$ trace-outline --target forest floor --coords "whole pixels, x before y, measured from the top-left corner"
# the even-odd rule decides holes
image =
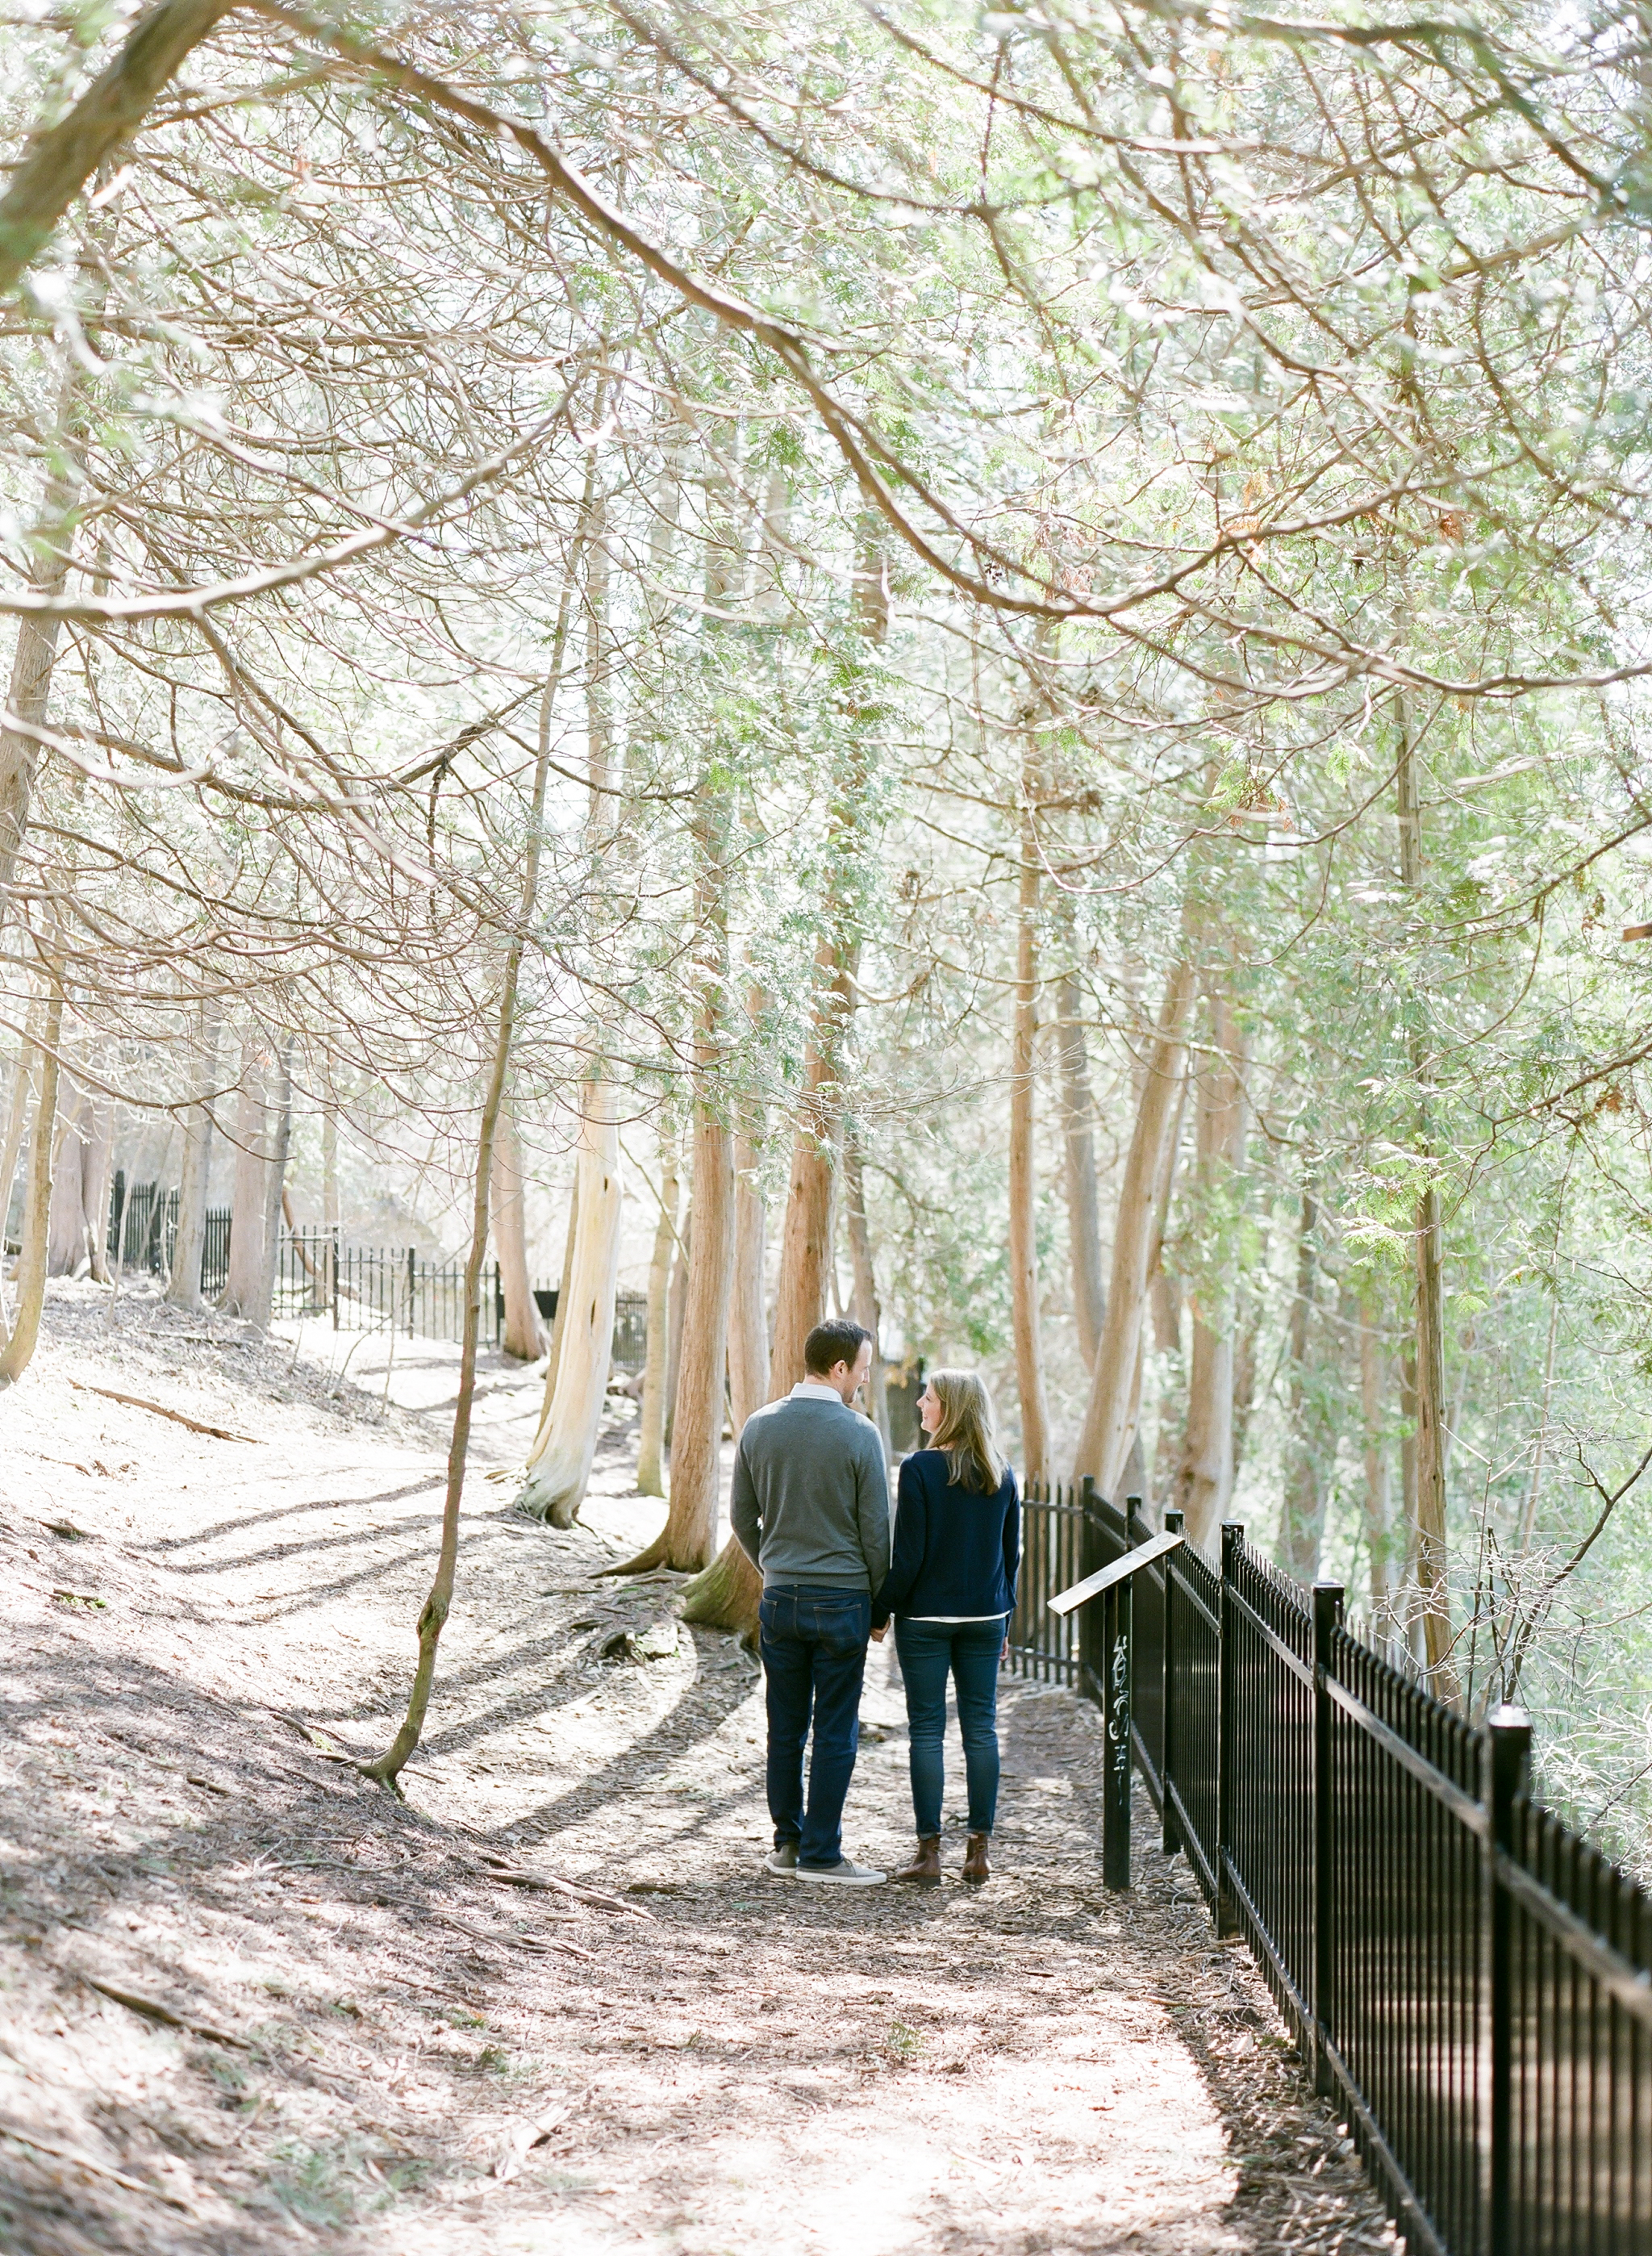
[[[319,1325],[262,1342],[216,1316],[179,1316],[148,1292],[55,1288],[36,1366],[0,1409],[0,2247],[10,2256],[247,2256],[303,2246],[367,2256],[570,2256],[946,2252],[946,2256],[1374,2250],[1395,2245],[1339,2131],[1316,2103],[1242,1951],[1217,1943],[1184,1863],[1159,1855],[1143,1809],[1135,1892],[1112,1898],[1099,1885],[1096,1720],[1069,1694],[1005,1683],[1004,1790],[992,1886],[967,1892],[954,1825],[942,1892],[818,1890],[765,1877],[761,1682],[735,1642],[678,1624],[670,1577],[637,1586],[599,1577],[657,1525],[659,1507],[632,1492],[630,1405],[615,1402],[584,1526],[562,1536],[512,1516],[508,1478],[530,1435],[542,1378],[486,1358],[459,1574],[426,1738],[401,1804],[328,1753],[380,1751],[399,1716],[436,1538],[453,1351],[353,1342]],[[862,1859],[889,1865],[910,1846],[903,1712],[891,1650],[874,1647],[847,1839]],[[238,1439],[194,1432],[96,1389],[162,1404]],[[612,1903],[531,1885],[555,1877]]]

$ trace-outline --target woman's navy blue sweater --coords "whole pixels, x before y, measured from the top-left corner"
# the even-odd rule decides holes
[[[1013,1610],[1019,1555],[1019,1503],[1015,1477],[1008,1469],[994,1495],[952,1484],[946,1453],[926,1448],[905,1457],[900,1469],[890,1571],[874,1603],[872,1625],[879,1628],[894,1614],[910,1618],[970,1618],[1007,1614]]]

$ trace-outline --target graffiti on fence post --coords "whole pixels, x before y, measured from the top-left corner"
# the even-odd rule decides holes
[[[1103,1600],[1103,1646],[1105,1660],[1104,1727],[1106,1744],[1106,1771],[1103,1807],[1103,1886],[1112,1891],[1127,1891],[1131,1884],[1131,1642],[1133,1596],[1131,1578],[1127,1576],[1106,1592]]]

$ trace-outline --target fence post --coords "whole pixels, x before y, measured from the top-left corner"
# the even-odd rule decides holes
[[[1234,1771],[1236,1640],[1234,1632],[1232,1585],[1239,1559],[1244,1548],[1245,1531],[1241,1523],[1224,1522],[1221,1527],[1221,1571],[1219,1646],[1219,1740],[1216,1862],[1218,1884],[1216,1921],[1219,1936],[1239,1933],[1239,1924],[1233,1900],[1228,1870],[1233,1842],[1233,1804],[1235,1782]]]
[[[1335,1818],[1332,1756],[1332,1705],[1329,1691],[1332,1632],[1343,1621],[1345,1594],[1343,1585],[1317,1581],[1313,1588],[1314,1688],[1313,1693],[1314,1841],[1313,1894],[1314,1925],[1313,1956],[1314,2067],[1317,2087],[1322,2097],[1331,2097],[1332,2085],[1325,2049],[1334,2038],[1334,1939],[1333,1922]]]
[[[1175,1678],[1172,1576],[1174,1553],[1163,1559],[1164,1590],[1163,1594],[1161,1786],[1162,1847],[1166,1855],[1176,1853],[1182,1846],[1174,1815],[1170,1784],[1175,1773]],[[1168,1534],[1185,1534],[1185,1514],[1181,1510],[1167,1509],[1163,1515],[1163,1532]]]
[[[1501,1704],[1489,1715],[1483,1753],[1484,1783],[1482,1793],[1488,1821],[1484,1840],[1485,1929],[1488,1938],[1487,2006],[1489,2024],[1488,2170],[1486,2249],[1495,2256],[1513,2245],[1513,2079],[1515,2005],[1514,1981],[1512,1907],[1497,1870],[1498,1852],[1511,1853],[1514,1847],[1514,1801],[1529,1788],[1532,1731],[1528,1715],[1518,1708]]]
[[[411,1246],[407,1250],[407,1316],[406,1328],[411,1340],[415,1332],[415,1299],[417,1287],[416,1250]],[[394,1330],[394,1316],[392,1305],[392,1333]]]
[[[1105,1702],[1105,1654],[1104,1627],[1098,1607],[1087,1604],[1078,1609],[1078,1688],[1082,1695],[1094,1702]],[[1086,1475],[1081,1478],[1078,1493],[1083,1513],[1080,1538],[1079,1576],[1083,1578],[1098,1570],[1102,1563],[1096,1509],[1097,1497],[1094,1477]]]
[[[340,1276],[340,1251],[338,1230],[335,1226],[330,1234],[331,1291],[332,1329],[336,1332],[339,1327]]]
[[[1133,1577],[1127,1577],[1102,1595],[1105,1770],[1103,1805],[1103,1885],[1108,1890],[1127,1891],[1131,1886],[1131,1704]]]

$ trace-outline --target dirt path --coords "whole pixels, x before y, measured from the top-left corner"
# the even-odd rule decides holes
[[[296,1715],[338,1749],[377,1750],[398,1710],[439,1511],[445,1350],[400,1357],[387,1412],[332,1375],[333,1338],[248,1346],[235,1328],[131,1300],[106,1329],[100,1296],[65,1290],[37,1373],[1,1406],[0,1536],[5,1609],[0,1745],[0,2247],[12,2256],[326,2248],[376,2256],[637,2250],[705,2256],[1069,2252],[1353,2251],[1393,2245],[1338,2133],[1314,2104],[1241,1952],[1217,1945],[1183,1866],[1149,1851],[1130,1900],[1100,1890],[1094,1718],[1068,1695],[1008,1688],[1000,1872],[988,1892],[833,1893],[764,1878],[761,1688],[734,1643],[676,1625],[670,1579],[628,1588],[593,1579],[658,1517],[628,1491],[626,1413],[606,1442],[588,1526],[560,1537],[517,1520],[487,1470],[519,1455],[538,1378],[491,1370],[431,1733],[404,1808],[302,1735]],[[847,1837],[868,1860],[892,1859],[909,1841],[903,1707],[890,1654],[875,1652]],[[158,1400],[253,1439],[221,1442],[72,1386],[72,1379]],[[614,1893],[618,1908],[523,1884],[551,1874]]]

